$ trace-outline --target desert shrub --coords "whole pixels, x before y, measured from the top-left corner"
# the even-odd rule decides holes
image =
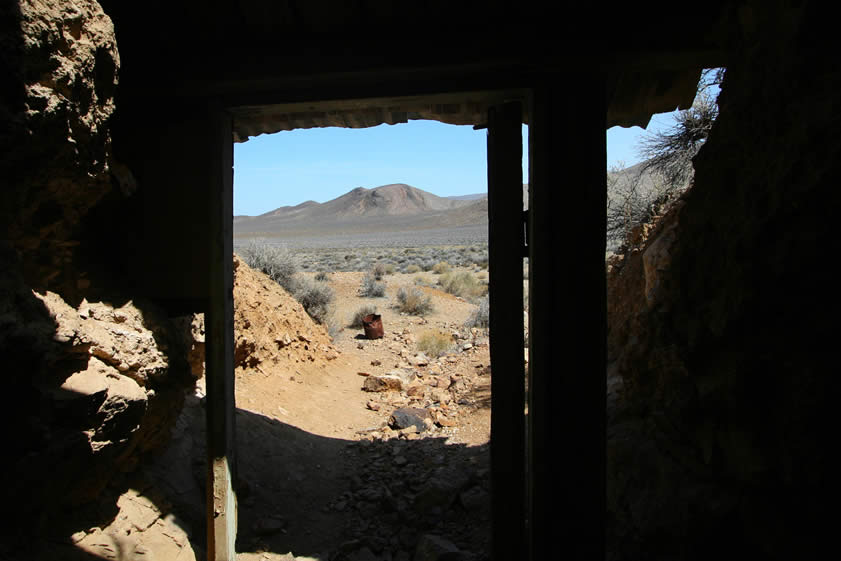
[[[463,271],[461,272],[444,274],[439,278],[438,283],[445,292],[464,298],[474,298],[480,296],[484,293],[485,289],[470,272]]]
[[[438,330],[425,330],[419,335],[417,343],[417,349],[429,356],[436,357],[446,353],[453,345],[453,340],[451,336]]]
[[[385,296],[386,287],[384,283],[377,281],[374,275],[370,274],[366,274],[363,278],[358,292],[359,296],[366,297],[381,297]]]
[[[479,300],[476,310],[473,311],[468,319],[465,323],[465,326],[472,329],[473,327],[486,329],[489,328],[489,317],[490,313],[489,300],[488,296],[485,296]]]
[[[406,268],[406,272],[410,274],[420,272],[421,268],[417,265],[415,264],[411,264]]]
[[[334,296],[332,289],[327,284],[314,282],[307,279],[300,279],[296,282],[297,286],[294,296],[299,301],[310,316],[318,323],[325,324],[332,311],[332,307]]]
[[[381,280],[386,273],[386,266],[382,263],[377,263],[372,267],[371,273],[375,280]]]
[[[368,305],[362,305],[355,313],[348,324],[348,327],[355,328],[363,328],[363,318],[371,314],[376,314],[378,309],[374,306]]]
[[[395,273],[395,267],[393,264],[387,263],[385,266],[385,274],[387,275],[391,275]]]
[[[417,288],[400,288],[397,294],[397,309],[401,312],[413,315],[423,316],[432,311],[433,307],[430,298]]]
[[[434,284],[431,279],[426,277],[422,275],[418,275],[413,280],[414,284],[419,286],[426,285],[430,286]]]
[[[441,261],[432,266],[432,271],[436,274],[440,274],[448,272],[452,269],[449,263],[445,261]]]
[[[314,279],[317,281],[323,282],[327,282],[329,279],[328,273],[324,271],[320,271],[315,275]]]
[[[252,240],[238,251],[239,255],[248,266],[264,273],[290,293],[295,293],[296,283],[297,264],[293,254],[284,246],[271,245],[263,240]]]

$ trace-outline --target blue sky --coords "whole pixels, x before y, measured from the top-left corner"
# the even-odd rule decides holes
[[[364,129],[325,128],[291,131],[259,136],[234,145],[234,215],[258,215],[284,205],[294,205],[309,200],[324,202],[339,196],[356,187],[371,188],[391,183],[405,183],[441,196],[459,195],[485,192],[487,188],[486,153],[486,131],[428,121],[411,121],[405,124],[380,126]],[[629,166],[639,161],[634,146],[645,131],[639,127],[626,129],[615,127],[607,131],[607,151],[608,167],[620,162]],[[648,129],[670,125],[668,114],[654,116]],[[524,174],[526,169],[527,130],[524,125]]]

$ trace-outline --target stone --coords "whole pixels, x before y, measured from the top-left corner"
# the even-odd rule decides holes
[[[402,407],[395,410],[389,418],[389,426],[396,430],[401,430],[413,426],[419,431],[425,431],[427,426],[424,420],[430,418],[429,412],[425,409],[410,407]]]
[[[415,551],[413,561],[440,561],[441,557],[447,554],[454,554],[459,553],[458,547],[448,540],[440,536],[432,534],[424,534],[419,539]]]
[[[441,412],[436,412],[434,416],[436,424],[441,427],[453,427],[458,425],[457,421],[447,416]]]
[[[415,355],[407,358],[408,363],[413,366],[427,366],[429,363],[429,358],[423,353],[419,353]]]
[[[490,514],[491,503],[489,493],[477,485],[470,488],[462,492],[459,496],[460,502],[465,509],[472,512],[476,512]]]
[[[399,391],[403,390],[403,381],[400,377],[388,375],[382,375],[378,376],[367,376],[363,384],[363,390],[370,392]]]
[[[434,402],[444,404],[448,404],[451,400],[451,396],[449,391],[438,388],[434,390],[430,393],[430,399]]]
[[[408,387],[406,391],[407,395],[411,397],[423,398],[425,394],[425,390],[423,385],[419,384],[413,384]]]

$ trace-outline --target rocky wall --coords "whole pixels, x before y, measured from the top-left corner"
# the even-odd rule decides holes
[[[102,491],[124,473],[133,471],[145,453],[158,448],[168,439],[184,398],[184,390],[196,383],[186,359],[193,344],[189,321],[176,321],[152,303],[133,299],[124,287],[125,271],[118,271],[120,232],[131,232],[130,208],[135,185],[131,172],[111,158],[111,132],[120,61],[112,22],[95,0],[22,0],[0,4],[0,175],[0,355],[3,359],[0,411],[4,434],[2,475],[4,504],[15,506],[10,521],[3,524],[0,557],[8,554],[7,544],[32,542],[31,536],[58,519],[74,524],[79,507],[102,496]],[[104,272],[99,284],[87,272],[94,269]],[[96,250],[111,243],[112,252]]]
[[[830,460],[835,435],[830,421],[837,388],[833,340],[839,308],[834,294],[837,284],[831,272],[837,237],[838,179],[841,175],[840,117],[838,95],[841,78],[838,65],[815,56],[812,17],[767,20],[755,12],[744,45],[729,65],[719,102],[721,114],[704,148],[695,159],[695,186],[654,229],[643,249],[609,265],[608,542],[611,559],[690,559],[715,558],[786,559],[815,557],[831,535],[834,464]]]
[[[30,533],[57,517],[71,520],[67,514],[98,498],[107,485],[124,473],[133,471],[144,454],[166,444],[183,402],[185,389],[196,383],[187,360],[193,342],[189,329],[190,321],[175,322],[150,303],[83,302],[74,308],[55,293],[31,291],[15,269],[4,269],[0,275],[0,353],[5,362],[2,403],[2,421],[5,433],[3,479],[13,483],[2,490],[6,503],[15,505],[15,521],[3,527],[4,536],[11,538],[21,528]]]
[[[22,0],[18,2],[4,2],[0,12],[0,68],[4,77],[0,107],[0,168],[3,174],[0,211],[0,241],[18,253],[27,282],[37,287],[69,292],[87,289],[90,283],[75,261],[75,248],[79,245],[78,227],[88,211],[118,186],[131,190],[130,173],[111,160],[109,123],[114,111],[120,61],[112,22],[94,0]]]

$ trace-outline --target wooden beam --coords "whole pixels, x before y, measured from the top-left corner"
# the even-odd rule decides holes
[[[606,430],[606,288],[604,259],[606,228],[606,112],[604,79],[600,76],[576,74],[574,83],[565,84],[560,75],[550,76],[534,88],[530,108],[529,146],[530,166],[530,271],[529,288],[530,330],[528,452],[529,488],[529,544],[531,559],[560,558],[572,560],[604,559]]]
[[[206,144],[207,152],[206,169],[196,171],[199,177],[206,178],[211,209],[209,303],[206,319],[207,444],[208,465],[207,484],[207,559],[213,561],[236,561],[235,545],[237,522],[237,506],[233,487],[236,473],[234,432],[235,404],[234,385],[233,272],[233,162],[232,119],[217,103],[209,108],[206,135],[195,140]]]
[[[523,309],[523,282],[522,278],[524,235],[522,204],[522,105],[519,101],[492,107],[489,112],[487,141],[490,283],[490,351],[492,374],[491,443],[491,469],[493,525],[493,558],[499,560],[522,559],[525,548],[525,393]]]

